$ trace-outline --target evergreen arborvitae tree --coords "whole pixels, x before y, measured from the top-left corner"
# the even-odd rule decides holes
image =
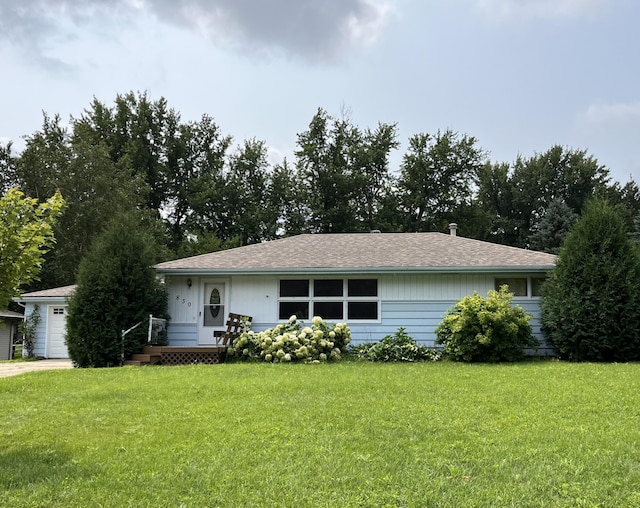
[[[622,220],[616,210],[605,201],[595,200],[588,203],[581,217],[567,237],[558,257],[557,265],[543,286],[542,315],[543,332],[561,358],[578,361],[635,361],[640,359],[640,253],[629,239]]]
[[[167,317],[167,295],[157,280],[152,265],[155,261],[152,242],[141,226],[136,216],[122,216],[115,219],[97,239],[90,252],[80,264],[76,291],[70,302],[66,336],[69,354],[76,367],[106,367],[120,364],[124,347],[125,357],[140,351],[146,339],[146,326],[140,326],[138,333],[128,334],[123,346],[121,332],[139,322],[148,319],[149,314],[159,317]]]

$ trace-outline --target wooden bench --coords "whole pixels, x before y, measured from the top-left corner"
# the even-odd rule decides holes
[[[214,336],[217,345],[231,346],[234,339],[238,337],[244,330],[244,327],[252,322],[252,318],[253,317],[234,313],[229,313],[228,319],[226,323],[228,329],[222,334],[216,334],[214,331]]]

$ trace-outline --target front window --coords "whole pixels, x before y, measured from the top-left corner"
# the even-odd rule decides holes
[[[280,297],[309,297],[309,280],[280,280]]]
[[[292,314],[301,319],[307,319],[311,316],[319,316],[327,320],[378,320],[379,312],[378,279],[318,279],[290,280],[284,279],[280,281],[279,302],[279,320],[287,320]]]
[[[279,319],[287,319],[294,314],[300,319],[309,319],[309,280],[303,279],[295,280],[281,280],[279,291],[280,298],[279,305]]]
[[[348,295],[351,297],[377,297],[377,289],[378,287],[376,279],[350,279],[348,282]]]

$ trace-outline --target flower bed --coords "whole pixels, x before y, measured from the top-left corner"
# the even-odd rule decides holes
[[[306,326],[293,315],[288,322],[262,332],[246,331],[234,340],[228,352],[229,357],[242,360],[255,360],[275,363],[282,362],[298,362],[315,363],[339,360],[351,340],[351,332],[346,323],[339,323],[329,326],[322,318],[317,316],[313,317],[311,324]]]

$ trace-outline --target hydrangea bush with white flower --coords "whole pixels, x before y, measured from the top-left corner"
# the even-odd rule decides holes
[[[280,324],[273,328],[260,332],[248,330],[235,339],[228,352],[231,357],[243,360],[259,360],[275,363],[284,362],[318,362],[335,361],[340,359],[351,339],[351,332],[346,323],[337,323],[330,326],[319,316],[313,317],[310,326],[306,326],[293,315],[286,324]]]

